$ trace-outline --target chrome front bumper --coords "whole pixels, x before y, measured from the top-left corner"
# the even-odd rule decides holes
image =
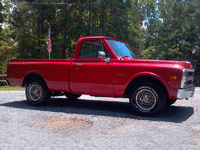
[[[178,89],[177,98],[178,99],[188,99],[189,97],[193,97],[195,90],[195,86],[192,86],[192,87],[184,89]]]

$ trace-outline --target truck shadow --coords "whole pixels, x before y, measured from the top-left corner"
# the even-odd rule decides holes
[[[15,108],[26,109],[42,111],[59,112],[61,112],[71,114],[78,114],[100,116],[108,116],[135,119],[154,121],[158,121],[169,122],[180,123],[185,121],[189,118],[194,114],[194,109],[191,107],[175,106],[171,106],[169,107],[163,112],[162,113],[152,117],[148,117],[140,116],[132,110],[132,108],[129,103],[125,102],[106,101],[96,100],[79,99],[74,101],[71,101],[67,99],[61,98],[52,98],[46,105],[42,106],[32,106],[24,100],[22,101],[15,101],[7,103],[0,104],[0,106],[12,107]]]

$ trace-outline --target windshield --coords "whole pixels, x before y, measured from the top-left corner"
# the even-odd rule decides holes
[[[122,42],[117,41],[113,40],[106,40],[110,46],[117,56],[122,57],[133,58],[137,58],[136,54],[133,54],[133,52],[129,46],[129,45]]]

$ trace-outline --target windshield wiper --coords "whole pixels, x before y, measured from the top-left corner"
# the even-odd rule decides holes
[[[128,58],[130,56],[124,56],[121,58]]]
[[[132,57],[128,56],[124,56],[121,58],[132,58],[137,59],[137,57],[133,56]]]

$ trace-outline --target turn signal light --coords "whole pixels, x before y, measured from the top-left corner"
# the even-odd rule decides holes
[[[176,80],[178,78],[175,76],[170,76],[169,79],[172,80]]]

